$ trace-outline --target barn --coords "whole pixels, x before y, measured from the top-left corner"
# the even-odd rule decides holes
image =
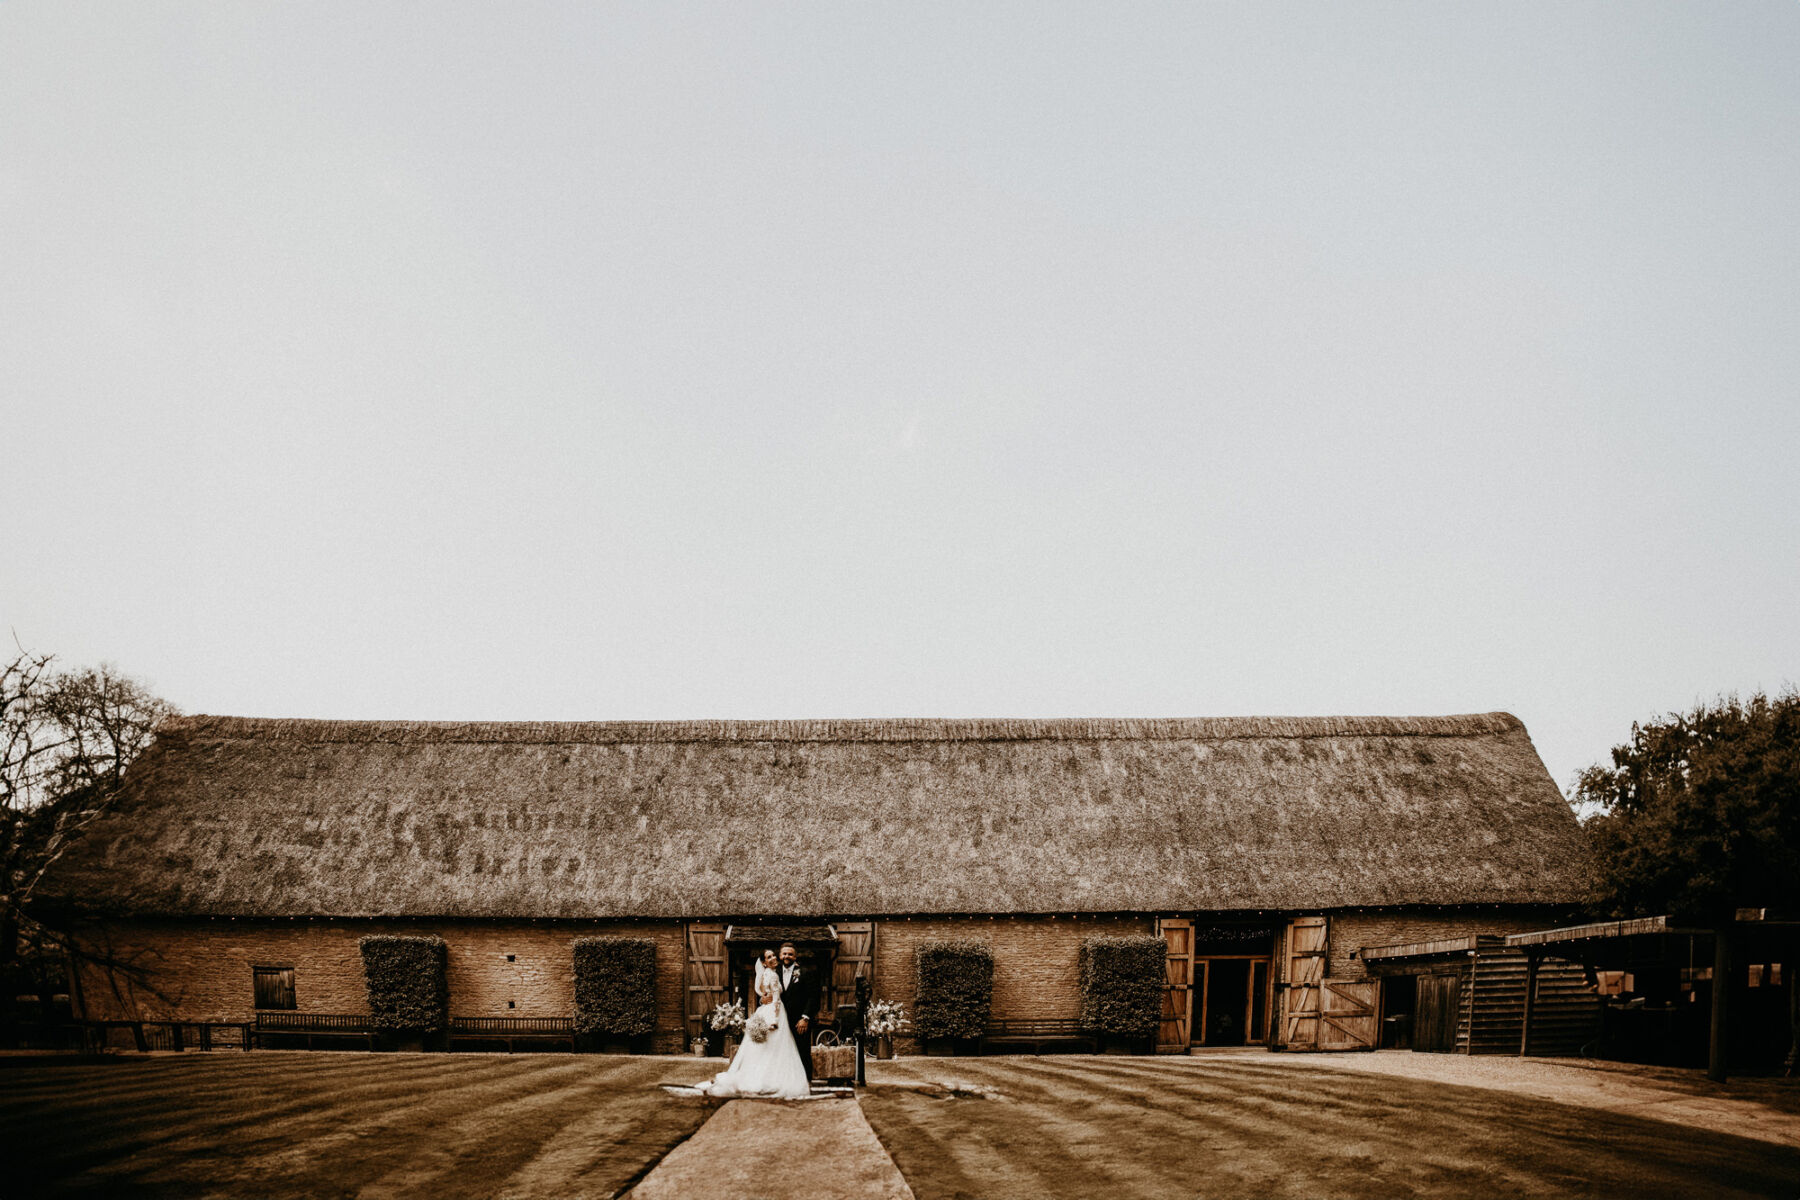
[[[280,1013],[351,1019],[368,1011],[358,941],[368,933],[431,932],[447,940],[451,1013],[469,1021],[566,1020],[572,1008],[571,940],[624,933],[655,940],[656,1050],[681,1050],[767,942],[791,939],[829,980],[821,1004],[827,1019],[864,974],[878,997],[912,1000],[917,947],[943,937],[977,937],[994,953],[993,1020],[1072,1021],[1080,1012],[1077,967],[1082,941],[1097,934],[1161,934],[1170,944],[1161,1052],[1230,1044],[1294,1049],[1374,1046],[1446,975],[1459,977],[1503,936],[1569,920],[1587,888],[1589,865],[1577,824],[1516,717],[1493,713],[1442,717],[505,723],[365,722],[191,716],[170,720],[130,773],[125,800],[64,857],[47,886],[82,952],[75,1003],[89,1020],[249,1022]],[[1445,1049],[1479,1050],[1490,1042],[1459,1008]]]

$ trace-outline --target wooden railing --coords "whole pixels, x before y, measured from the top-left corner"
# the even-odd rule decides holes
[[[253,1041],[250,1023],[236,1022],[90,1020],[73,1023],[81,1030],[82,1050],[96,1054],[111,1042],[111,1032],[121,1030],[131,1033],[132,1048],[141,1051],[159,1050],[170,1051],[200,1050],[209,1051],[217,1048],[252,1049]]]
[[[303,1039],[309,1050],[318,1041],[355,1041],[375,1050],[380,1035],[367,1015],[302,1013],[289,1011],[258,1011],[251,1022],[137,1021],[118,1020],[70,1022],[67,1027],[78,1033],[83,1051],[94,1053],[119,1040],[116,1031],[126,1031],[130,1037],[130,1048],[138,1050],[208,1050],[227,1047],[249,1049]],[[451,1017],[445,1042],[503,1042],[510,1053],[518,1041],[564,1043],[573,1051],[577,1042],[572,1017]]]

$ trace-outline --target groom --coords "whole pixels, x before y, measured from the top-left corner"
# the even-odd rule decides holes
[[[779,949],[779,975],[782,992],[782,1004],[809,1082],[812,1078],[811,1045],[811,1026],[820,1001],[820,986],[813,971],[799,964],[794,943],[784,942]]]

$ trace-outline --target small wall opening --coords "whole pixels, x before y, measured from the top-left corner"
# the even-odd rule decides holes
[[[1385,977],[1381,982],[1382,1024],[1379,1044],[1380,1048],[1411,1048],[1417,996],[1417,977],[1413,975]]]

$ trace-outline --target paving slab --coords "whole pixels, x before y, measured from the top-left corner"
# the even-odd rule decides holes
[[[629,1200],[913,1200],[913,1193],[853,1099],[832,1099],[792,1102],[734,1099],[719,1108],[694,1135],[673,1150],[628,1193]]]

